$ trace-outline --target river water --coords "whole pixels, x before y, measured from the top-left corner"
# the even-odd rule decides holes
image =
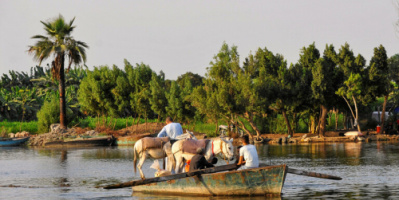
[[[130,181],[139,178],[139,172],[135,175],[133,171],[133,154],[132,147],[70,149],[66,150],[58,149],[49,149],[14,147],[0,147],[0,199],[144,199],[228,199],[232,198],[172,196],[158,196],[138,194],[132,194],[131,188],[108,190],[95,188],[99,185]],[[399,143],[378,142],[376,143],[338,143],[294,145],[261,145],[257,147],[261,162],[273,165],[286,164],[292,168],[328,174],[343,177],[341,181],[331,180],[288,174],[286,180],[281,198],[276,199],[399,199]],[[153,161],[147,159],[143,168],[147,177],[153,177],[155,170],[149,168]],[[264,199],[267,197],[247,198],[240,197],[235,199]],[[222,160],[219,164],[223,164]]]

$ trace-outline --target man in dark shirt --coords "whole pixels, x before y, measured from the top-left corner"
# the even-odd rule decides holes
[[[198,148],[197,150],[197,154],[192,158],[190,162],[190,166],[189,171],[193,171],[195,170],[207,168],[212,167],[214,167],[214,165],[208,162],[207,161],[204,156],[203,150],[202,148]]]

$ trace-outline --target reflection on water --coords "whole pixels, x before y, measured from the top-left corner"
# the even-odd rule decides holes
[[[114,148],[56,149],[35,149],[14,147],[15,148],[0,148],[0,198],[15,199],[80,199],[84,198],[137,199],[233,199],[222,197],[203,197],[197,198],[181,196],[157,196],[132,193],[130,188],[114,190],[106,190],[95,188],[95,186],[129,181],[133,179],[138,179],[139,175],[133,173],[133,154],[132,147]],[[342,181],[327,180],[289,174],[288,173],[282,196],[274,199],[365,199],[373,198],[382,199],[395,199],[399,198],[399,147],[398,143],[377,142],[379,143],[350,143],[282,145],[261,145],[257,147],[261,162],[269,164],[286,164],[292,168],[329,174],[342,177]],[[149,168],[153,160],[148,160],[144,163],[143,170],[147,177],[152,177],[155,171]],[[265,199],[265,197],[245,198],[240,197],[235,199]]]

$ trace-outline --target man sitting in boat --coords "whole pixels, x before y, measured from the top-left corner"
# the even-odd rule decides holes
[[[254,145],[249,144],[249,139],[248,135],[244,135],[243,138],[243,142],[242,140],[243,145],[240,149],[240,154],[239,152],[240,157],[239,158],[239,163],[238,161],[237,165],[243,165],[240,167],[240,171],[241,170],[260,167],[259,166],[259,163],[257,151]]]
[[[157,136],[158,137],[168,137],[171,139],[177,139],[175,138],[183,134],[183,130],[180,124],[181,123],[175,123],[171,117],[167,117],[166,119],[166,123],[167,125],[163,127],[163,128],[159,133]]]
[[[207,161],[204,156],[204,152],[202,148],[198,148],[196,153],[198,153],[191,159],[190,164],[189,171],[193,171],[195,170],[207,168],[212,167],[214,167],[214,165],[208,162]]]

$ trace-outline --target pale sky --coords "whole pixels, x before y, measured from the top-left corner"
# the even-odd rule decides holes
[[[218,53],[224,41],[230,45],[236,45],[239,51],[241,64],[251,51],[253,53],[260,47],[266,47],[274,53],[281,53],[289,63],[297,63],[301,48],[315,42],[318,49],[322,52],[326,44],[333,44],[337,50],[347,41],[356,55],[360,53],[369,61],[373,53],[373,49],[381,44],[385,47],[389,57],[399,52],[399,38],[395,31],[395,22],[398,18],[398,12],[391,0],[291,0],[277,1],[273,0],[253,1],[214,1],[202,0],[178,1],[174,0],[162,1],[132,1],[86,0],[82,1],[70,0],[0,0],[0,75],[10,70],[27,71],[37,64],[27,52],[28,46],[36,43],[31,37],[38,34],[45,34],[41,21],[46,21],[62,14],[67,21],[75,17],[76,28],[72,34],[75,39],[86,42],[90,47],[87,51],[87,65],[91,70],[93,66],[116,65],[122,69],[125,57],[132,64],[142,62],[149,65],[155,72],[164,71],[167,79],[175,79],[180,75],[190,71],[204,76],[214,55]],[[47,60],[41,65],[45,66],[51,60]]]

